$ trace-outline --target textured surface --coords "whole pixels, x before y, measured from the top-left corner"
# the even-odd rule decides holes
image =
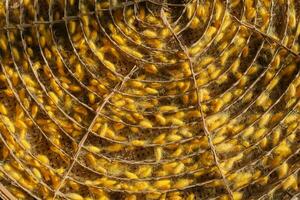
[[[160,199],[297,199],[299,191],[299,110],[300,84],[299,70],[300,64],[300,2],[296,0],[152,0],[131,1],[117,0],[0,0],[0,158],[1,184],[17,199],[68,199],[79,200],[100,199],[125,200]]]

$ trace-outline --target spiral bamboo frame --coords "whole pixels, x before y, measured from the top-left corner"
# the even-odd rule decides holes
[[[167,199],[297,199],[299,195],[299,108],[300,86],[299,68],[300,58],[300,3],[296,0],[146,0],[120,0],[33,0],[2,0],[0,4],[0,159],[0,196],[5,199]]]

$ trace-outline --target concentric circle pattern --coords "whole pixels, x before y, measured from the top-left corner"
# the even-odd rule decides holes
[[[298,199],[300,178],[299,146],[300,140],[299,124],[300,75],[300,0],[0,0],[0,170],[2,198],[7,199],[136,200],[146,200],[251,199]]]

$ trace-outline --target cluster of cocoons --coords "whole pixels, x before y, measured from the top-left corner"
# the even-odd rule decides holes
[[[296,0],[96,0],[1,0],[0,5],[0,187],[2,194],[14,199],[127,200],[191,200],[206,199],[229,200],[256,199],[297,199],[299,195],[300,109],[299,105],[300,93],[300,2]]]

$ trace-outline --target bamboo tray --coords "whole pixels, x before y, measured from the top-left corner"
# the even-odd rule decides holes
[[[299,160],[300,34],[300,1],[296,0],[36,0],[1,0],[0,8],[0,188],[2,199],[60,199],[83,200],[97,199],[102,200],[184,199],[188,200],[199,199],[299,199]]]

